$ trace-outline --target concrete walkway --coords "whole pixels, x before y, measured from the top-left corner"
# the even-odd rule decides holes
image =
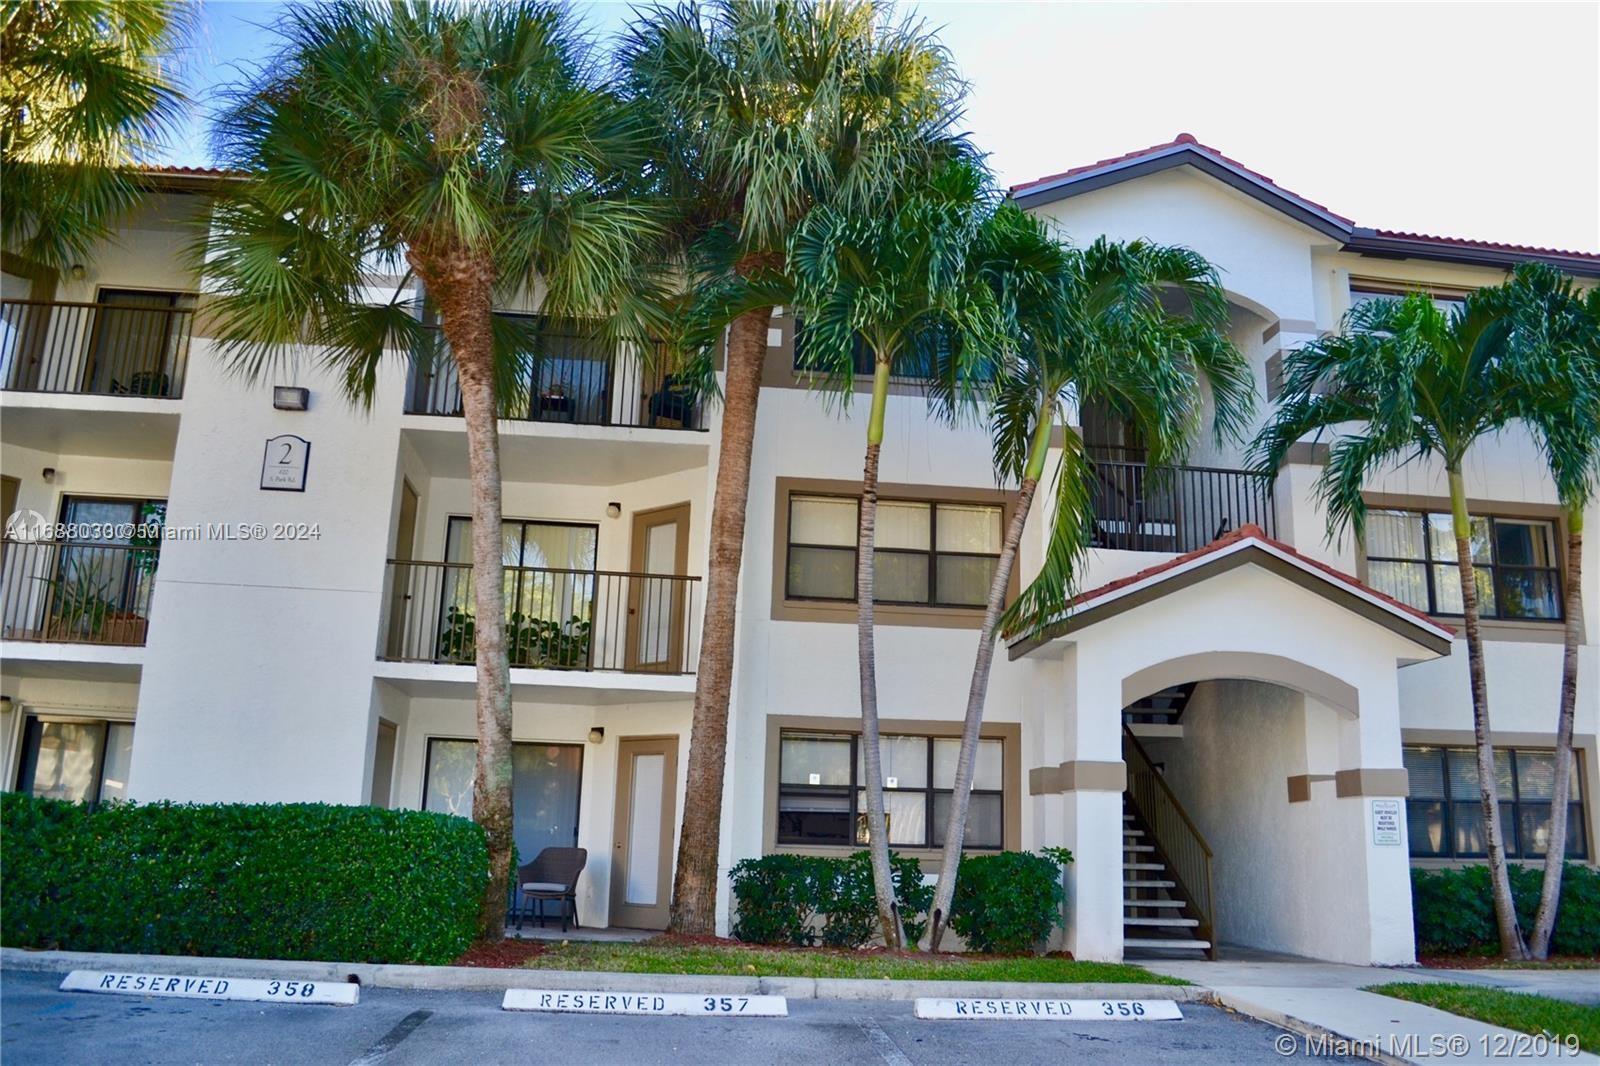
[[[1402,981],[1474,984],[1542,994],[1584,1003],[1600,1003],[1600,970],[1443,970],[1354,966],[1227,949],[1231,958],[1215,961],[1185,960],[1140,960],[1150,971],[1186,979],[1211,990],[1221,1003],[1252,1017],[1299,1032],[1308,1041],[1332,1037],[1354,1043],[1354,1053],[1385,1062],[1492,1063],[1518,1058],[1556,1059],[1556,1051],[1531,1043],[1525,1035],[1421,1005],[1360,990],[1368,986]],[[1560,1049],[1561,1061],[1600,1063],[1600,1057],[1584,1053],[1575,1056]]]

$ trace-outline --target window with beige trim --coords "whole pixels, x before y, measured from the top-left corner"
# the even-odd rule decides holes
[[[864,769],[859,734],[784,730],[780,735],[777,842],[781,845],[862,845],[866,843]],[[890,846],[920,848],[943,847],[960,738],[917,735],[885,735],[880,739]],[[1004,846],[1004,742],[996,738],[980,739],[964,843],[971,850],[998,850]]]
[[[1408,814],[1410,853],[1413,857],[1446,858],[1475,858],[1484,856],[1483,816],[1475,749],[1431,746],[1405,746],[1402,754],[1409,779]],[[1549,839],[1551,801],[1556,762],[1552,750],[1495,748],[1496,789],[1508,856],[1537,859],[1544,855]],[[1585,820],[1580,772],[1574,755],[1565,854],[1571,860],[1587,859]]]
[[[1451,290],[1442,290],[1420,285],[1408,287],[1363,282],[1352,280],[1350,287],[1350,303],[1352,308],[1368,302],[1398,302],[1411,292],[1422,291],[1428,292],[1435,306],[1448,316],[1464,306],[1464,295]]]
[[[984,607],[1001,548],[1003,508],[996,504],[921,500],[879,499],[875,559],[875,601],[888,604],[948,607]],[[785,563],[785,596],[790,599],[854,602],[859,498],[855,496],[793,493],[789,498],[787,557]]]
[[[1561,580],[1556,551],[1556,528],[1552,520],[1498,516],[1472,516],[1470,540],[1480,611],[1483,618],[1519,620],[1561,620]],[[1460,615],[1463,609],[1452,517],[1449,513],[1375,509],[1368,514],[1365,535],[1367,582],[1374,588],[1433,615]]]

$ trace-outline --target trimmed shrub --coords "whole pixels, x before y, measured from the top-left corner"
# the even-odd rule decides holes
[[[1009,954],[1030,953],[1064,921],[1061,867],[1073,860],[1067,849],[1051,848],[1042,853],[1016,852],[964,856],[960,865],[952,906],[950,925],[973,951]]]
[[[732,887],[737,906],[733,935],[742,942],[753,943],[856,948],[871,942],[879,932],[869,853],[861,851],[846,857],[777,854],[739,861],[731,870]],[[932,887],[924,884],[919,863],[915,859],[891,853],[892,873],[908,941],[915,942],[927,928],[926,912],[932,900]]]
[[[1416,944],[1419,954],[1471,954],[1499,952],[1499,940],[1494,918],[1488,866],[1480,864],[1458,868],[1437,870],[1415,869],[1411,870]],[[1558,955],[1600,956],[1600,870],[1577,864],[1564,866],[1560,903],[1551,948]],[[1514,903],[1524,932],[1532,930],[1543,880],[1543,867],[1512,864],[1509,869]]]
[[[315,804],[247,805],[114,804],[91,808],[9,792],[0,796],[0,863],[5,907],[0,912],[0,939],[6,946],[139,953],[404,963],[447,963],[472,942],[489,865],[483,829],[468,820],[438,813]]]

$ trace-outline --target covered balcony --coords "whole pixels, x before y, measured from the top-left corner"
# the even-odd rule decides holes
[[[102,289],[99,302],[89,303],[11,299],[0,300],[0,391],[26,393],[176,399],[182,394],[195,313],[191,299],[180,293]]]
[[[1274,538],[1277,534],[1271,481],[1250,471],[1206,466],[1156,467],[1145,462],[1143,449],[1090,445],[1094,466],[1092,501],[1095,519],[1094,546],[1103,549],[1141,552],[1186,553],[1205,546],[1226,533],[1252,523]]]
[[[525,332],[531,354],[516,391],[501,397],[501,418],[523,422],[693,431],[705,429],[700,404],[679,377],[662,365],[661,359],[643,360],[634,353],[616,350],[597,338],[546,325],[538,316],[497,314],[497,329]],[[461,392],[454,365],[440,331],[431,329],[426,343],[413,353],[413,367],[407,389],[405,412],[412,415],[461,416]]]
[[[692,674],[689,621],[694,615],[701,578],[651,573],[513,566],[505,569],[506,637],[512,668],[570,671],[607,671],[677,675]],[[470,562],[389,561],[391,599],[383,659],[394,662],[472,665],[475,653],[475,607],[473,574]]]

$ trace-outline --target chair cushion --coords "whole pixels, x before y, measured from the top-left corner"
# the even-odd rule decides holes
[[[528,882],[521,885],[521,890],[525,892],[566,892],[566,886],[560,883],[544,882]]]

